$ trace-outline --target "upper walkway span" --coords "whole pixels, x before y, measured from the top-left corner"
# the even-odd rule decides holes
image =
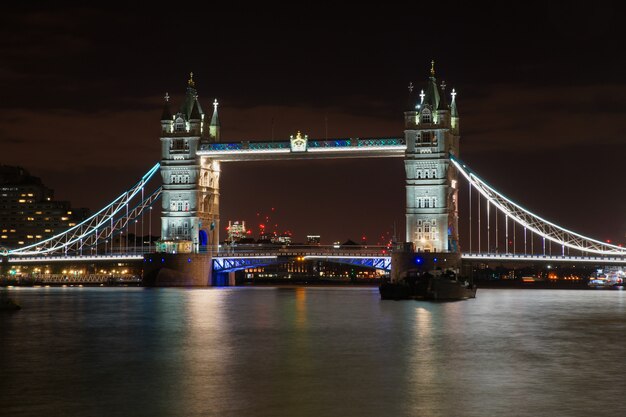
[[[202,145],[196,154],[220,161],[249,161],[287,159],[312,159],[382,157],[404,157],[406,149],[406,140],[402,138],[346,138],[322,140],[309,140],[305,138],[298,138],[286,141],[247,141],[224,143],[207,143]]]

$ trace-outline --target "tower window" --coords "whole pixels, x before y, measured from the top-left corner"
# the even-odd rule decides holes
[[[425,132],[420,132],[420,134],[418,138],[418,145],[423,146],[430,146],[432,141],[432,133],[428,131],[423,131]]]
[[[424,109],[421,115],[421,122],[424,123],[431,123],[432,120],[431,113],[428,109]]]
[[[184,131],[185,129],[185,125],[184,120],[180,117],[176,119],[175,126],[175,131],[179,132],[180,131]]]

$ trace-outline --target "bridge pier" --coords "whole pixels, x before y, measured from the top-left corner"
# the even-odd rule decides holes
[[[214,285],[212,278],[212,258],[211,254],[205,254],[185,253],[181,254],[161,253],[144,255],[143,286],[164,287],[205,287]]]
[[[398,245],[400,246],[392,251],[390,278],[391,282],[398,282],[403,278],[405,273],[410,270],[416,270],[420,272],[426,272],[438,269],[444,270],[451,269],[461,271],[461,254],[449,252],[414,252],[412,241]]]

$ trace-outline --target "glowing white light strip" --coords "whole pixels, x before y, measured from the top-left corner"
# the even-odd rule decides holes
[[[517,223],[542,237],[547,239],[555,243],[566,246],[572,249],[605,255],[616,254],[626,254],[626,248],[602,242],[585,236],[569,230],[550,222],[522,207],[498,192],[472,172],[467,172],[465,163],[463,164],[451,155],[450,159],[452,162],[468,181],[473,184],[478,191],[493,204],[499,208],[504,213],[510,216]],[[606,247],[612,248],[614,250],[603,250],[585,247],[580,247],[554,237],[529,224],[523,220],[517,217],[515,213],[506,208],[486,192],[483,187],[533,218],[558,230],[587,241]]]
[[[49,262],[92,261],[102,261],[135,260],[142,260],[144,255],[103,255],[101,256],[54,256],[46,257],[24,258],[9,258],[8,263],[26,263]]]
[[[221,155],[244,154],[276,154],[289,153],[292,151],[288,148],[284,148],[282,149],[244,149],[230,150],[208,151],[198,151],[196,155],[209,156]]]
[[[356,146],[336,147],[310,148],[306,151],[312,153],[327,152],[355,152],[378,151],[406,151],[406,145],[390,145],[388,146],[359,146],[361,147]]]
[[[626,258],[606,257],[587,257],[565,256],[534,255],[494,254],[462,254],[462,258],[465,259],[484,260],[486,261],[490,260],[499,261],[509,260],[514,261],[518,260],[523,261],[536,261],[569,262],[602,263],[613,263],[626,264]]]

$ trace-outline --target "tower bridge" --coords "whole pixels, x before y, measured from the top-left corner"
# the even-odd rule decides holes
[[[417,95],[410,86],[410,104],[404,114],[404,137],[314,139],[298,132],[287,140],[275,141],[249,140],[230,142],[222,140],[217,99],[213,103],[213,112],[210,119],[201,106],[193,77],[189,78],[184,99],[177,111],[172,111],[170,97],[166,93],[161,122],[161,161],[127,191],[87,220],[53,237],[31,245],[4,251],[3,264],[22,262],[52,262],[89,257],[94,263],[113,255],[137,259],[138,253],[123,253],[122,243],[140,225],[143,237],[146,214],[157,200],[161,202],[160,238],[155,247],[141,245],[139,252],[158,252],[144,254],[144,282],[149,285],[212,285],[215,276],[252,266],[280,262],[291,256],[345,263],[386,270],[392,266],[389,252],[347,253],[331,248],[327,250],[288,248],[286,252],[273,248],[252,252],[227,252],[219,246],[220,212],[219,208],[221,163],[299,159],[317,159],[401,157],[405,165],[406,215],[405,245],[420,259],[455,259],[467,262],[564,262],[603,265],[626,265],[626,249],[579,234],[541,217],[501,194],[473,171],[460,158],[460,121],[455,90],[447,91],[444,83],[437,84],[433,65],[423,90]],[[467,213],[463,213],[468,232],[466,247],[461,248],[459,236],[459,190],[464,179],[468,189]],[[152,185],[158,171],[162,185]]]

